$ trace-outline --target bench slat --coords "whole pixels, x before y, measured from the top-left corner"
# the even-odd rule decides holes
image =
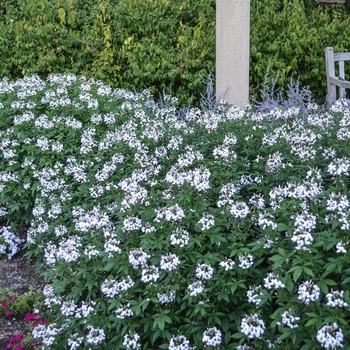
[[[350,53],[334,53],[334,60],[337,61],[346,61],[350,60]]]
[[[350,81],[342,80],[337,79],[339,78],[333,77],[329,77],[330,82],[335,85],[341,87],[341,88],[350,89]]]
[[[346,1],[344,0],[315,0],[316,3],[326,3],[345,4]]]

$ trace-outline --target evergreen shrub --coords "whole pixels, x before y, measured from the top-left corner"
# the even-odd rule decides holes
[[[145,1],[129,0],[56,0],[3,0],[0,4],[0,55],[1,59],[0,77],[21,78],[25,75],[36,74],[44,78],[51,73],[72,73],[100,79],[112,86],[141,92],[148,87],[156,97],[164,91],[176,95],[182,105],[189,104],[193,95],[192,104],[198,106],[201,94],[205,92],[202,81],[211,71],[215,74],[215,0],[192,1],[188,0],[149,0]],[[268,68],[272,79],[279,72],[278,86],[286,87],[291,77],[298,79],[303,86],[309,86],[318,102],[323,103],[326,95],[324,47],[333,46],[336,52],[349,51],[350,16],[342,5],[315,5],[314,0],[251,0],[251,50],[250,79],[251,95],[261,99],[259,92],[264,77]]]
[[[323,103],[327,94],[326,83],[325,57],[324,50],[327,46],[334,47],[335,52],[350,52],[350,15],[343,5],[329,4],[316,6],[314,0],[276,0],[266,1],[252,0],[251,19],[251,48],[250,81],[253,94],[260,90],[265,75],[268,71],[271,81],[278,74],[278,86],[286,88],[291,78],[299,81],[301,86],[309,87],[316,101]],[[257,93],[255,97],[262,97]],[[348,72],[350,67],[347,67]]]

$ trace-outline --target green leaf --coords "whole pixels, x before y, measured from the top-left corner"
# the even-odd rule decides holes
[[[282,332],[283,332],[278,338],[279,341],[281,341],[285,339],[290,338],[292,333],[293,333],[293,331],[289,329],[283,328]]]
[[[289,229],[290,228],[286,225],[282,223],[278,223],[277,226],[277,230],[282,232],[283,231],[288,231]]]
[[[294,272],[293,274],[293,278],[296,283],[298,279],[299,278],[303,270],[303,268],[301,267],[297,267]]]
[[[308,275],[314,277],[314,274],[312,270],[306,267],[303,267],[303,271]]]
[[[345,278],[342,282],[341,280],[341,284],[346,284],[350,282],[350,277]]]
[[[246,337],[243,333],[233,333],[235,334],[231,335],[231,338],[234,339],[240,339]]]
[[[161,333],[161,331],[162,330],[158,329],[151,335],[151,341],[153,345],[155,342],[159,337]]]
[[[320,324],[318,323],[322,324],[322,320],[319,319],[321,318],[312,318],[314,319],[310,319],[306,324],[305,327],[311,326],[316,324]]]
[[[328,285],[332,286],[336,286],[338,284],[336,282],[330,279],[323,279],[324,282]]]
[[[325,282],[321,280],[317,282],[317,284],[320,288],[323,293],[326,294],[330,291],[329,290],[328,287],[326,283],[323,283]]]

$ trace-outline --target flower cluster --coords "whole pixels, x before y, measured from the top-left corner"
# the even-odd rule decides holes
[[[17,237],[10,231],[10,227],[0,227],[0,258],[2,257],[6,257],[7,259],[11,259],[20,249],[19,245],[24,242],[24,240]]]
[[[170,341],[169,344],[169,350],[187,350],[191,349],[189,341],[186,337],[182,335],[177,335],[179,336],[173,336]]]
[[[259,315],[258,314],[254,314],[254,315],[247,316],[242,319],[240,327],[241,328],[241,332],[245,334],[248,338],[252,339],[257,338],[261,338],[265,330],[265,325],[263,320],[259,319]]]
[[[303,303],[308,304],[311,302],[319,300],[320,296],[320,289],[311,279],[310,281],[306,281],[299,286],[298,291],[298,299],[303,302]]]
[[[139,334],[135,333],[129,333],[124,336],[123,345],[127,350],[136,350],[141,349],[140,338]]]
[[[216,328],[217,327],[211,327],[213,328],[208,328],[203,334],[202,339],[202,343],[203,343],[205,347],[215,347],[220,345],[222,341],[222,336],[221,331]]]
[[[301,318],[297,316],[293,316],[289,311],[285,311],[282,315],[282,320],[281,322],[277,322],[277,324],[281,324],[281,323],[292,329],[298,328],[298,325],[295,323],[298,322],[300,319]]]
[[[317,333],[316,340],[326,349],[332,349],[343,348],[343,344],[344,336],[342,332],[342,329],[336,324],[338,323],[334,323],[334,324],[330,326],[328,325],[323,326]]]

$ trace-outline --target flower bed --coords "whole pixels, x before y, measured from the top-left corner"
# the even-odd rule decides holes
[[[1,130],[0,203],[3,220],[17,228],[22,222],[30,224],[26,241],[32,255],[41,261],[48,284],[44,291],[46,309],[41,310],[49,321],[34,328],[33,335],[45,348],[56,349],[268,349],[334,349],[349,346],[349,306],[350,272],[348,247],[350,239],[349,168],[350,111],[346,101],[338,101],[329,111],[311,103],[306,109],[276,109],[263,114],[250,109],[236,109],[220,103],[215,111],[192,109],[178,111],[176,98],[166,96],[157,104],[147,90],[140,94],[110,88],[100,82],[70,75],[52,75],[45,81],[35,76],[12,82],[4,80],[0,83]]]

